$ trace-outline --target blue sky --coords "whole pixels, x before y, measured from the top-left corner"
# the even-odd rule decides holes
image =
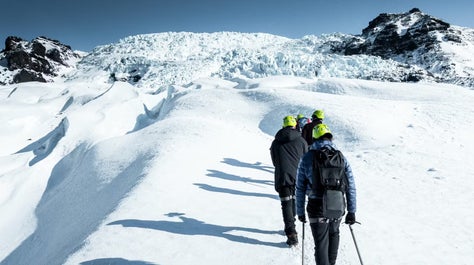
[[[353,34],[360,34],[363,28],[380,13],[400,13],[409,11],[412,7],[417,7],[423,12],[434,16],[454,25],[469,27],[474,27],[472,16],[474,5],[472,0],[458,0],[454,1],[438,0],[314,0],[142,0],[127,1],[116,0],[8,0],[2,2],[0,38],[4,41],[7,36],[14,35],[29,41],[38,36],[45,36],[69,45],[75,50],[91,51],[95,46],[116,42],[120,39],[132,35],[173,31],[206,32],[226,31],[247,32],[263,32],[293,38],[300,38],[305,35],[318,35],[337,32]]]

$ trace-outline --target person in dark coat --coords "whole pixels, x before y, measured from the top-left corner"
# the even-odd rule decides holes
[[[308,150],[308,146],[306,142],[301,136],[300,132],[295,128],[296,124],[296,119],[292,116],[286,116],[283,120],[283,128],[277,132],[270,148],[272,162],[275,168],[274,177],[275,175],[275,189],[278,193],[280,198],[284,224],[284,230],[287,237],[287,245],[296,245],[298,241],[297,233],[295,227],[295,218],[296,214],[295,203],[295,193],[296,173],[300,159]]]
[[[310,146],[311,146],[314,140],[313,139],[313,131],[314,127],[318,124],[321,124],[324,118],[324,112],[321,110],[315,110],[312,115],[312,121],[304,126],[301,132],[302,136],[306,141],[309,147]]]
[[[313,185],[321,185],[321,183],[313,183],[313,159],[314,153],[310,151],[305,154],[301,160],[297,173],[296,196],[296,207],[298,218],[301,222],[306,223],[305,210],[305,206],[306,196],[308,196],[308,203],[306,208],[315,245],[315,260],[317,265],[335,265],[337,256],[339,244],[339,228],[342,218],[330,219],[324,217],[322,209],[322,194],[318,194],[319,188],[314,189]],[[355,223],[356,201],[356,190],[354,178],[351,167],[346,158],[344,158],[345,174],[347,186],[345,192],[347,204],[347,213],[345,219],[345,223],[351,225]],[[313,131],[313,136],[315,140],[311,147],[311,150],[318,150],[324,147],[328,147],[338,150],[332,140],[333,136],[326,124],[318,124]]]

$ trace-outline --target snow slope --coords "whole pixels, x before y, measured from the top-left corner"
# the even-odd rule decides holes
[[[195,78],[185,86],[171,85],[161,91],[150,91],[125,82],[105,83],[85,74],[73,81],[48,84],[29,83],[0,87],[0,264],[296,264],[301,262],[301,244],[295,250],[286,247],[279,201],[273,187],[273,169],[269,153],[270,145],[284,115],[303,113],[309,116],[317,107],[325,110],[327,123],[335,135],[335,142],[348,158],[354,171],[358,193],[357,218],[363,225],[353,227],[365,264],[471,264],[474,259],[473,211],[468,205],[474,198],[472,190],[474,165],[468,161],[474,156],[474,122],[473,91],[457,86],[421,83],[409,84],[327,78],[311,79],[283,76],[249,79],[243,77],[232,81],[215,78]],[[348,226],[342,225],[338,264],[359,264]],[[304,264],[314,264],[312,238],[306,225]],[[301,242],[301,223],[297,223]]]

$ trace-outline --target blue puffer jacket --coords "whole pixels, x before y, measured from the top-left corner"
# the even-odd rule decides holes
[[[306,194],[311,199],[317,199],[316,195],[312,193],[313,170],[312,166],[313,160],[313,152],[307,152],[303,157],[299,164],[297,172],[296,189],[296,212],[298,216],[305,215],[304,209],[306,200]],[[347,178],[348,183],[346,191],[347,211],[354,213],[356,212],[356,189],[354,179],[351,168],[347,160],[344,157],[345,163],[345,171]],[[311,146],[310,150],[316,150],[320,149],[325,146],[330,146],[337,150],[335,145],[329,140],[316,140]]]

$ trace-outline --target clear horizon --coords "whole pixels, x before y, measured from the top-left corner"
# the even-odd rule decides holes
[[[10,10],[2,15],[3,24],[0,36],[4,40],[9,36],[16,36],[29,41],[39,36],[45,36],[71,46],[75,50],[90,51],[96,46],[114,43],[125,37],[142,34],[176,31],[205,32],[233,31],[237,32],[266,33],[292,38],[300,38],[306,35],[318,35],[338,32],[350,34],[360,34],[370,21],[382,13],[404,13],[415,7],[426,13],[454,25],[465,27],[474,27],[474,22],[471,18],[473,3],[466,1],[410,1],[406,0],[394,2],[364,1],[351,2],[333,1],[312,1],[306,0],[293,2],[278,0],[265,0],[256,2],[247,0],[237,1],[217,1],[204,0],[199,2],[180,0],[166,1],[141,0],[133,2],[126,2],[106,0],[97,2],[92,0],[63,2],[53,0],[39,1],[9,1],[3,4],[4,10]]]

